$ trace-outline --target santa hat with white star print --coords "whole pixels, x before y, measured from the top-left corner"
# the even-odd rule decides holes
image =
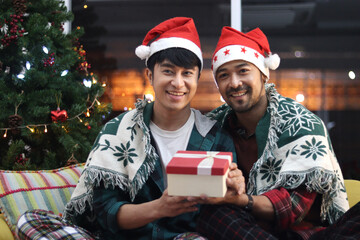
[[[280,63],[280,57],[276,54],[271,54],[269,44],[267,38],[263,32],[258,28],[255,29],[247,33],[243,33],[237,30],[230,27],[223,27],[218,43],[212,58],[212,69],[215,77],[217,69],[222,65],[228,62],[235,60],[243,60],[251,63],[258,67],[258,68],[269,80],[269,69],[273,70],[277,69]]]
[[[147,64],[147,60],[155,53],[169,48],[183,48],[188,50],[194,53],[199,59],[201,63],[201,66],[203,66],[203,61],[201,48],[200,44],[200,40],[194,22],[192,18],[182,17],[176,17],[167,20],[159,24],[148,32],[143,41],[141,45],[136,48],[135,52],[138,57],[143,60],[145,59]]]

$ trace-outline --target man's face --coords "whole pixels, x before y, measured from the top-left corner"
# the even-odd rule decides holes
[[[154,67],[154,71],[147,69],[147,74],[149,78],[154,89],[156,102],[155,103],[159,109],[166,111],[178,111],[188,107],[190,108],[190,103],[195,94],[197,87],[199,72],[199,68],[196,66],[190,69],[185,69],[187,68],[177,66],[167,60],[166,60],[161,63],[156,63]]]
[[[260,101],[266,99],[265,95],[264,80],[260,71],[256,66],[248,62],[241,60],[235,60],[224,64],[218,68],[215,78],[218,85],[219,91],[223,98],[230,107],[237,113],[245,113],[254,109]]]

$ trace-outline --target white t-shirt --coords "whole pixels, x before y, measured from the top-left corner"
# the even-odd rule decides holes
[[[167,165],[171,159],[178,150],[186,150],[195,121],[195,116],[192,110],[191,113],[186,123],[180,128],[174,131],[170,131],[164,130],[160,128],[151,121],[150,124],[150,129],[156,143],[156,146],[162,163],[164,179],[165,187],[167,186],[167,179],[165,170]]]

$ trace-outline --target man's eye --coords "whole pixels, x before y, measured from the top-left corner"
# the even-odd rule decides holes
[[[188,76],[193,75],[193,72],[189,71],[187,71],[183,73]]]
[[[219,79],[223,79],[227,77],[229,75],[225,73],[223,73],[219,75],[218,76]]]
[[[163,70],[163,73],[167,74],[171,74],[172,72],[172,71],[168,69],[164,69],[166,70]]]

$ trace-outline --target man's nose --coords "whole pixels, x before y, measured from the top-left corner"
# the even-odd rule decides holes
[[[230,83],[231,87],[236,88],[243,85],[242,79],[236,74],[232,74],[231,76],[231,80]]]
[[[172,82],[171,82],[174,87],[179,88],[183,87],[184,85],[185,84],[184,79],[181,73],[176,73],[178,74],[175,74],[173,79]]]

